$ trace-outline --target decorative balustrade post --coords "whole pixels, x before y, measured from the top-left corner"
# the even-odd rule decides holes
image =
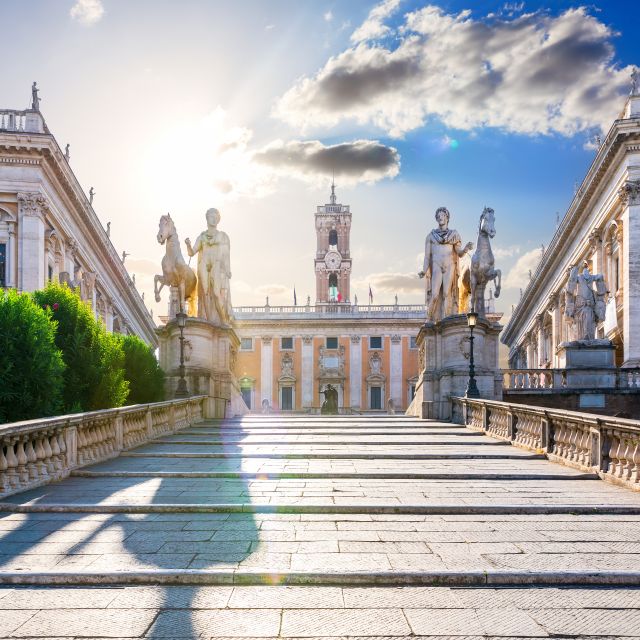
[[[122,451],[124,447],[124,421],[121,413],[117,411],[114,421],[115,440],[114,445],[114,452],[118,453]]]
[[[597,420],[597,426],[591,426],[589,430],[590,432],[590,460],[589,462],[590,466],[594,467],[599,471],[605,471],[603,463],[604,459],[603,452],[603,438],[601,421]]]
[[[70,470],[76,467],[78,463],[78,433],[76,425],[69,425],[64,432],[64,438],[66,450],[67,470]]]
[[[489,427],[489,411],[486,404],[483,403],[482,408],[482,428],[484,432],[488,431]]]
[[[552,430],[551,421],[548,416],[545,415],[545,417],[541,419],[541,431],[540,438],[541,436],[540,447],[541,449],[548,453],[552,450]]]
[[[170,405],[168,415],[168,432],[171,433],[175,431],[175,404],[172,402]]]
[[[153,418],[151,409],[147,408],[145,416],[146,426],[146,431],[147,439],[150,440],[154,439],[153,422]]]
[[[507,433],[509,440],[513,441],[515,438],[515,427],[516,417],[512,411],[508,411],[507,418]]]

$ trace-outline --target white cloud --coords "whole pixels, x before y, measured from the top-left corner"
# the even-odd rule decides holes
[[[265,31],[269,31],[274,29],[275,27],[275,25],[273,24],[269,24],[265,26]]]
[[[70,10],[70,14],[71,18],[86,26],[90,26],[98,22],[103,16],[105,12],[101,0],[77,0]]]
[[[323,14],[323,18],[326,22],[330,22],[332,21],[334,17],[332,12],[330,9]]]
[[[256,288],[257,292],[265,295],[282,296],[289,293],[292,295],[292,289],[283,285],[277,284],[265,284],[267,285],[262,285]]]
[[[506,258],[513,257],[520,254],[521,249],[518,245],[513,245],[509,247],[491,247],[495,258]]]
[[[394,13],[402,0],[383,0],[371,10],[366,20],[351,36],[351,41],[355,43],[374,39],[378,39],[387,35],[391,30],[388,26],[384,24],[384,20]]]
[[[541,253],[540,248],[535,248],[524,254],[519,257],[516,263],[511,269],[504,280],[504,288],[520,288],[525,289],[529,282],[529,270],[533,274],[539,263],[541,258]]]
[[[281,97],[274,109],[275,115],[295,126],[304,128],[331,127],[345,120],[374,125],[397,137],[423,125],[428,117],[435,117],[449,127],[466,130],[489,126],[521,134],[559,134],[568,136],[596,127],[607,128],[621,107],[621,100],[628,87],[629,68],[616,66],[612,41],[616,34],[584,8],[570,9],[555,17],[542,11],[510,17],[472,18],[468,10],[453,15],[430,5],[406,15],[400,31],[403,37],[395,48],[372,43],[368,39],[386,34],[389,29],[382,21],[398,3],[388,0],[374,8],[367,20],[353,35],[354,46],[331,58],[314,76],[302,78]],[[377,27],[373,14],[377,9],[383,14]]]
[[[419,279],[416,273],[383,272],[381,273],[373,273],[363,278],[354,281],[352,288],[367,291],[370,284],[375,297],[377,293],[394,294],[412,294],[424,290],[424,280]]]

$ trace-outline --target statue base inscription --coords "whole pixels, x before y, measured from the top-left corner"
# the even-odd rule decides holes
[[[209,396],[206,406],[205,417],[219,419],[245,414],[248,410],[242,398],[238,383],[234,373],[236,355],[238,351],[240,341],[234,329],[227,325],[216,325],[205,320],[189,317],[184,328],[184,358],[185,376],[189,395],[205,394]],[[168,398],[174,397],[180,377],[180,330],[175,319],[171,319],[164,327],[157,329],[160,342],[160,364],[166,373],[166,394]]]
[[[465,396],[469,377],[470,332],[465,315],[460,314],[447,317],[435,323],[427,321],[421,328],[416,340],[419,351],[420,370],[414,398],[406,412],[407,414],[423,418],[446,420],[450,418],[450,397],[455,396]],[[502,376],[498,364],[498,339],[502,326],[480,317],[474,330],[474,349],[475,379],[482,398],[497,400],[502,399]]]

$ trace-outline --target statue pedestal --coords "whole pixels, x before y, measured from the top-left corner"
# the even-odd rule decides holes
[[[436,323],[427,321],[421,328],[416,340],[419,351],[419,377],[414,398],[406,413],[417,417],[444,420],[450,419],[450,396],[465,396],[469,377],[470,330],[467,324],[466,315],[461,314],[447,317]],[[480,317],[474,330],[474,361],[476,382],[482,398],[500,400],[502,396],[502,376],[498,363],[498,337],[503,326]]]
[[[614,388],[616,384],[615,357],[615,347],[610,340],[596,339],[585,341],[564,342],[559,345],[557,352],[559,368],[566,370],[566,387],[571,388]]]
[[[187,387],[190,395],[207,394],[209,398],[206,404],[205,418],[219,418],[245,414],[248,410],[242,398],[234,371],[236,357],[240,342],[235,330],[230,326],[219,326],[198,318],[188,317],[184,331],[184,362]],[[163,327],[157,329],[160,343],[160,364],[166,374],[166,394],[169,399],[175,396],[179,378],[180,352],[180,330],[174,317]]]

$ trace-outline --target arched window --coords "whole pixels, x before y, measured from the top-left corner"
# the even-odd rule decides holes
[[[329,246],[332,247],[337,247],[338,241],[338,235],[337,230],[333,229],[331,229],[329,233]]]
[[[332,272],[329,276],[329,287],[337,287],[338,283],[337,274],[333,273]]]

